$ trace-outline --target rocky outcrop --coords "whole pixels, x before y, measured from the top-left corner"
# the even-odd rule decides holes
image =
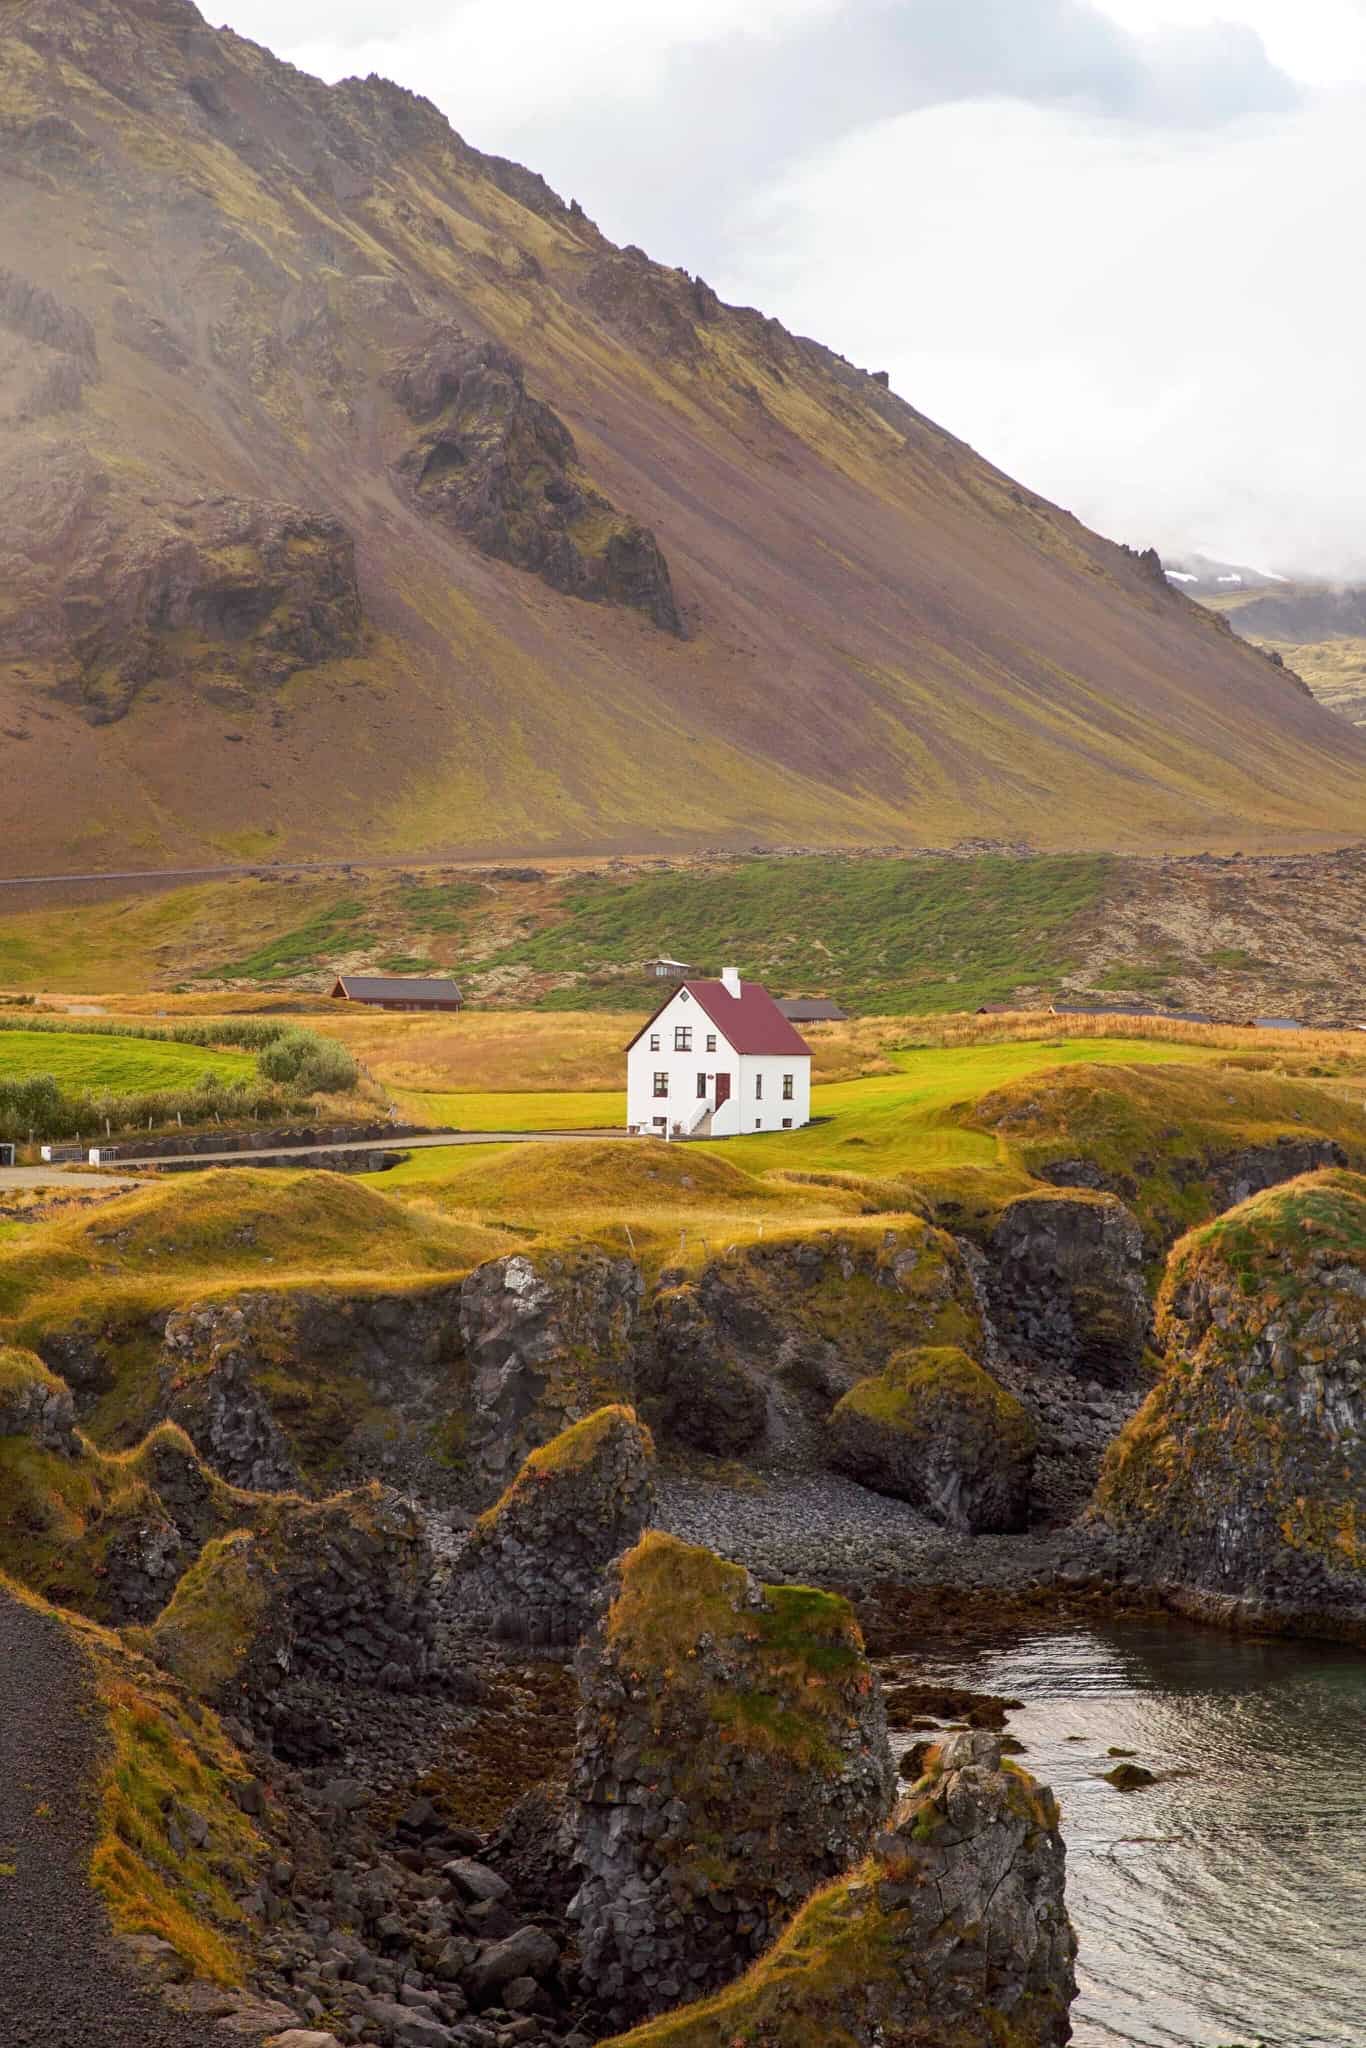
[[[214,1470],[235,1484],[268,1491],[298,1487],[323,1489],[342,1480],[378,1476],[440,1496],[455,1480],[451,1461],[464,1427],[466,1376],[460,1345],[460,1285],[448,1282],[395,1293],[347,1293],[331,1288],[244,1292],[228,1300],[191,1304],[166,1318],[160,1363],[164,1393],[160,1411],[181,1424]]]
[[[501,1639],[541,1647],[567,1647],[576,1644],[597,1607],[607,1566],[640,1538],[654,1505],[653,1444],[630,1408],[606,1406],[532,1453],[500,1500],[479,1519],[458,1562],[454,1592],[462,1614]]]
[[[0,1438],[26,1438],[43,1451],[70,1458],[82,1453],[75,1429],[75,1408],[70,1388],[32,1353],[0,1345]]]
[[[1158,1333],[1163,1355],[1163,1379],[1108,1454],[1096,1494],[1095,1512],[1125,1539],[1135,1557],[1182,1602],[1216,1619],[1276,1622],[1366,1637],[1366,1177],[1330,1171],[1266,1191],[1183,1240],[1172,1255],[1159,1299]]]
[[[820,2048],[837,2041],[847,2048],[1061,2048],[1070,2038],[1076,1944],[1064,1904],[1065,1854],[1054,1796],[1003,1755],[999,1736],[968,1732],[929,1749],[923,1774],[859,1868],[810,1899],[760,1965],[723,1995],[615,2041],[614,2048],[782,2048]]]
[[[443,327],[400,364],[390,380],[394,396],[422,435],[400,458],[399,468],[420,504],[470,539],[484,554],[529,571],[563,594],[640,609],[662,630],[681,636],[682,628],[666,563],[652,532],[622,514],[586,479],[570,430],[548,405],[526,392],[524,363],[510,348],[472,339],[455,327]]]
[[[64,646],[62,688],[95,722],[122,716],[142,688],[155,679],[254,691],[277,688],[297,672],[357,653],[361,643],[362,613],[352,537],[337,520],[292,506],[223,497],[194,502],[171,513],[165,523],[114,528],[66,576],[61,598]]]
[[[880,1370],[891,1353],[908,1346],[953,1342],[979,1353],[985,1339],[975,1283],[963,1248],[944,1232],[910,1221],[893,1229],[833,1230],[767,1239],[731,1250],[706,1265],[697,1279],[666,1268],[653,1303],[652,1326],[641,1348],[638,1389],[643,1414],[661,1436],[719,1456],[738,1455],[763,1440],[776,1384],[809,1395],[819,1418],[858,1377]]]
[[[810,1588],[761,1586],[742,1568],[666,1536],[651,1533],[615,1567],[612,1602],[598,1633],[579,1654],[583,1697],[570,1788],[575,1853],[582,1880],[570,1911],[580,1930],[583,1981],[603,2010],[624,2021],[719,1987],[759,1954],[811,1888],[848,1867],[890,1807],[892,1780],[882,1705],[848,1603]]]
[[[830,1462],[862,1483],[911,1502],[948,1527],[972,1533],[1017,1530],[1026,1522],[1037,1439],[1035,1426],[1021,1403],[961,1350],[947,1346],[898,1353],[883,1373],[860,1381],[837,1403],[828,1422]]]
[[[633,1350],[642,1292],[641,1274],[634,1262],[589,1248],[561,1253],[518,1253],[485,1263],[469,1274],[461,1289],[460,1324],[470,1375],[470,1419],[467,1452],[471,1473],[487,1490],[503,1486],[527,1454],[603,1405],[635,1399]]]
[[[434,1629],[428,1606],[432,1559],[421,1522],[412,1509],[376,1487],[319,1503],[279,1502],[250,1529],[238,1529],[207,1544],[148,1633],[147,1645],[160,1662],[205,1699],[269,1723],[284,1679],[303,1676],[340,1684],[404,1688],[420,1682],[431,1673]]]
[[[1136,1385],[1150,1329],[1151,1312],[1144,1279],[1144,1238],[1138,1221],[1115,1196],[1077,1191],[1023,1195],[1005,1205],[986,1240],[987,1290],[992,1320],[1007,1355],[1025,1364],[1114,1387]]]

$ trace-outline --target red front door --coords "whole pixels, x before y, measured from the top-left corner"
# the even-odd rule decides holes
[[[730,1098],[732,1076],[728,1073],[717,1073],[716,1077],[715,1098],[717,1109]]]

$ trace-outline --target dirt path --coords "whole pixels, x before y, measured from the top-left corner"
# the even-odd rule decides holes
[[[98,1760],[97,1725],[86,1711],[90,1693],[82,1659],[58,1624],[0,1591],[0,2041],[4,2048],[205,2048],[210,2029],[169,2012],[156,1993],[121,1970],[98,1898],[85,1880],[94,1834],[92,1783]]]

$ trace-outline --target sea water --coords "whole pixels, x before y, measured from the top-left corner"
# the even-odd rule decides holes
[[[1366,1656],[1322,1645],[1229,1638],[1184,1626],[1118,1626],[1035,1632],[979,1648],[916,1646],[916,1676],[1019,1698],[1008,1727],[1026,1746],[1020,1762],[1055,1791],[1063,1813],[1069,1909],[1080,1943],[1073,2041],[1084,2048],[1366,2048]],[[1116,1747],[1159,1777],[1152,1786],[1124,1794],[1104,1781]]]

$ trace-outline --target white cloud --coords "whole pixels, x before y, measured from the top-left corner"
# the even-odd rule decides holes
[[[1000,101],[937,109],[887,122],[804,165],[754,209],[719,285],[753,292],[805,332],[828,332],[835,307],[843,346],[861,363],[890,369],[896,389],[1017,475],[1118,537],[1342,574],[1366,568],[1366,490],[1358,453],[1366,442],[1366,396],[1357,365],[1366,291],[1351,255],[1366,205],[1366,164],[1359,147],[1366,96],[1319,99],[1288,116],[1179,136]]]

